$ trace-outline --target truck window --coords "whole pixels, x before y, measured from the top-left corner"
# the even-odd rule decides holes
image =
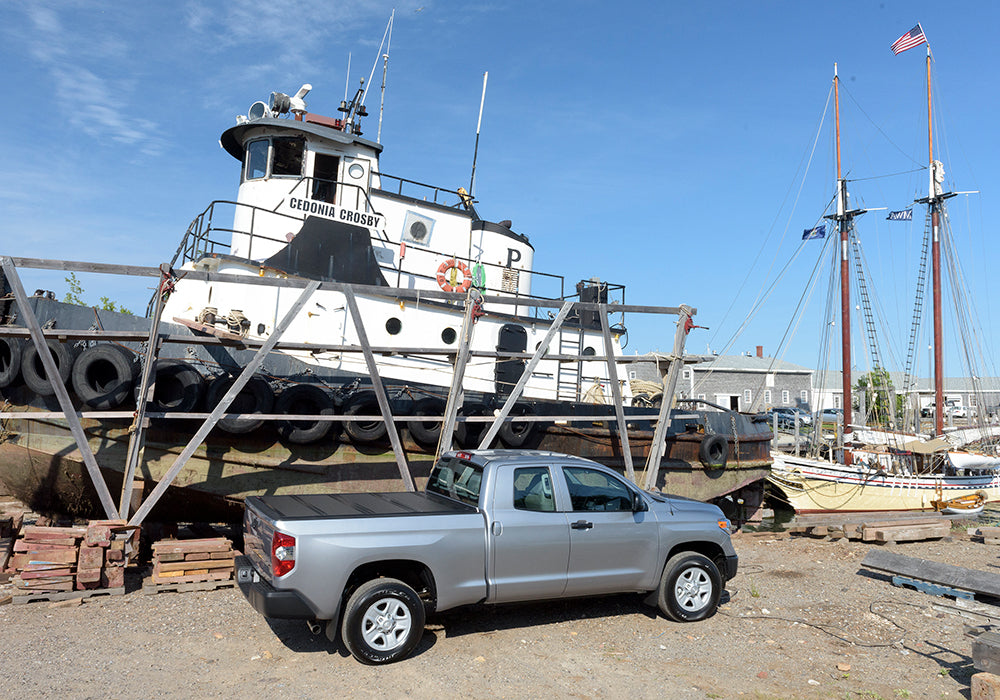
[[[577,467],[564,467],[563,470],[571,498],[572,510],[577,511],[632,511],[632,492],[623,482],[601,471]]]
[[[555,512],[555,506],[549,470],[545,467],[517,468],[514,473],[514,498],[513,503],[515,509],[546,512]]]
[[[441,459],[433,468],[427,483],[426,491],[439,494],[478,507],[483,468],[455,457]]]

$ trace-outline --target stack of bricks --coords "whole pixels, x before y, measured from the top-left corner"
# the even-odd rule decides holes
[[[77,565],[76,590],[103,589],[115,589],[124,587],[124,574],[127,561],[125,547],[135,529],[126,527],[124,520],[96,520],[89,522],[79,550]]]
[[[90,521],[86,527],[58,527],[24,526],[21,538],[14,543],[14,553],[9,566],[18,573],[13,580],[17,591],[22,594],[67,592],[72,590],[83,591],[95,589],[116,589],[124,587],[124,574],[126,563],[125,546],[133,528],[127,528],[123,520]]]
[[[152,584],[177,584],[210,581],[227,581],[233,577],[235,554],[230,540],[223,537],[187,540],[166,539],[153,543],[153,561]]]

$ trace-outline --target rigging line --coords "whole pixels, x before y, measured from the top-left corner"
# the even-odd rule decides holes
[[[805,168],[788,217],[781,235],[772,263],[764,277],[765,283],[774,267],[774,260],[788,231],[812,163],[816,148],[825,120],[833,93],[833,88],[831,84],[808,157],[802,156],[805,163]],[[768,233],[737,292],[718,325],[718,330],[711,337],[709,342],[713,343],[737,301],[741,298],[740,294],[749,281],[751,274],[767,245],[778,221],[778,217],[788,199],[793,187],[791,183],[769,228]],[[801,159],[796,173],[802,172],[803,164]],[[750,308],[760,299],[761,290],[758,290],[757,297]]]
[[[885,179],[891,177],[899,176],[927,170],[928,166],[925,165],[920,167],[909,170],[886,174],[867,177],[851,178],[847,181],[852,182],[859,182],[871,180]]]
[[[724,352],[731,348],[738,338],[761,309],[767,300],[792,266],[795,261],[803,251],[808,243],[807,241],[800,241],[799,246],[790,258],[781,269],[770,285],[766,285],[766,278],[764,288],[751,305],[746,317],[724,346]],[[833,204],[833,197],[826,207],[823,214],[817,221],[822,220]],[[835,237],[831,236],[824,240],[823,250],[825,250],[829,242]]]
[[[892,140],[861,106],[848,89],[842,85],[844,91],[859,110],[871,123],[882,136],[895,148],[902,154],[917,165],[921,165],[921,163],[908,154]]]

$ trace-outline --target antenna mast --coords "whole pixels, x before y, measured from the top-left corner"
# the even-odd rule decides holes
[[[478,148],[482,116],[483,112],[488,75],[488,71],[484,73],[480,109],[477,124],[476,136],[469,192],[470,196],[474,194],[474,188],[476,165],[478,153]]]
[[[376,143],[381,143],[381,135],[384,107],[384,103],[386,82],[389,53],[391,42],[391,33],[394,16],[394,10],[393,8],[387,29],[387,34],[386,49],[383,55],[383,71],[381,87],[379,117]]]

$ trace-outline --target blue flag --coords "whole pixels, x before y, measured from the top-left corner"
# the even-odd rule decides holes
[[[912,221],[912,208],[908,208],[908,209],[900,211],[893,211],[888,215],[887,220],[892,221]]]
[[[814,228],[804,230],[802,237],[803,240],[821,239],[825,237],[825,224],[822,224]]]

